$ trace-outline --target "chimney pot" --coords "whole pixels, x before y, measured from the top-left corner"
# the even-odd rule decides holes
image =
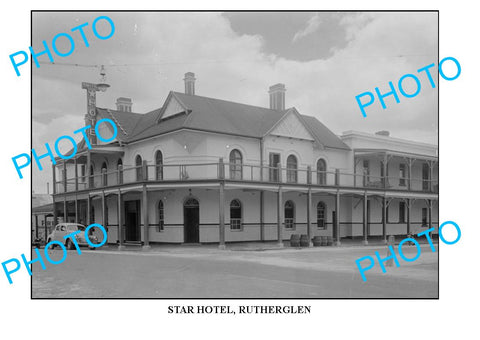
[[[122,97],[118,97],[116,103],[117,111],[130,112],[132,112],[132,106],[133,104],[131,98]]]
[[[389,137],[390,136],[390,132],[386,130],[380,130],[382,131],[377,131],[375,134],[377,135]]]
[[[286,89],[284,84],[279,83],[272,86],[271,85],[269,89],[270,101],[270,109],[277,110],[285,110],[285,95]]]
[[[185,84],[185,94],[191,95],[195,95],[195,79],[196,81],[195,74],[192,72],[188,72],[184,74],[186,75],[185,76],[184,80]]]

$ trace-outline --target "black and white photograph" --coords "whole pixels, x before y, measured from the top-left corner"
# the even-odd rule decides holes
[[[260,337],[282,339],[314,337],[369,339],[468,338],[475,334],[478,274],[476,259],[476,136],[477,62],[475,26],[477,10],[463,1],[443,3],[428,0],[387,3],[376,0],[327,2],[265,3],[251,1],[223,3],[214,0],[153,3],[142,0],[132,3],[85,1],[77,3],[27,1],[7,4],[0,13],[4,120],[0,152],[2,175],[0,257],[0,298],[2,302],[0,338],[111,338],[240,339]]]
[[[438,87],[430,84],[427,72],[417,72],[421,67],[438,63],[438,12],[51,12],[32,12],[33,49],[42,46],[41,37],[69,31],[73,40],[61,35],[52,46],[61,53],[76,52],[71,58],[41,55],[32,71],[32,139],[45,154],[43,143],[48,142],[54,153],[39,160],[40,164],[51,163],[42,170],[33,167],[32,238],[45,247],[56,262],[68,252],[65,265],[49,264],[45,270],[35,263],[31,298],[438,298],[438,252],[431,251],[429,242],[438,245]],[[87,246],[86,234],[105,244],[76,251],[76,242]],[[367,107],[368,95],[356,102],[355,96],[372,90],[377,101]],[[101,224],[103,231],[96,226],[84,232],[90,224]],[[398,81],[406,73],[419,75]],[[431,84],[439,83],[434,73]],[[65,235],[81,230],[71,238]],[[411,262],[420,251],[423,256]]]

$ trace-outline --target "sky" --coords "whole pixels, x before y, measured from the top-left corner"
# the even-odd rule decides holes
[[[161,107],[170,90],[184,92],[183,76],[188,71],[196,74],[196,94],[204,96],[265,107],[269,106],[268,87],[279,82],[286,85],[286,107],[294,107],[302,114],[314,116],[337,134],[350,130],[372,133],[387,129],[391,136],[434,144],[438,144],[438,86],[433,90],[424,74],[419,74],[416,70],[433,63],[438,64],[438,13],[424,12],[193,12],[105,12],[33,12],[32,31],[32,46],[34,51],[41,51],[43,39],[50,47],[55,34],[69,32],[75,43],[74,51],[67,58],[53,54],[55,65],[49,64],[48,55],[39,56],[40,67],[32,69],[32,146],[39,153],[45,149],[45,142],[52,146],[60,135],[73,135],[73,131],[83,127],[86,110],[86,92],[81,87],[82,82],[99,83],[100,64],[105,66],[107,81],[111,87],[105,93],[97,93],[97,107],[114,108],[117,97],[132,97],[134,112],[145,113]],[[388,81],[397,86],[399,78],[408,73],[417,75],[423,87],[415,98],[400,97],[400,103],[396,103],[392,96],[384,98],[388,109],[382,109],[377,98],[374,104],[366,108],[367,118],[363,117],[354,96],[378,87],[383,94],[389,91]],[[96,38],[92,31],[92,23],[99,15],[106,15],[114,21],[115,31],[111,38],[104,40]],[[51,166],[46,166],[42,172],[33,166],[33,191],[46,194],[47,181],[51,183]],[[89,48],[78,33],[70,30],[83,23],[89,23],[84,29]],[[106,21],[101,20],[96,27],[101,36],[111,31]],[[66,38],[59,38],[56,45],[59,51],[66,52],[70,46]],[[415,92],[414,82],[410,78],[403,83],[406,92]],[[431,70],[437,85],[436,66]]]

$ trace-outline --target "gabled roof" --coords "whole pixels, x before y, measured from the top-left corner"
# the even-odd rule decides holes
[[[294,112],[317,141],[322,147],[351,150],[346,144],[324,125],[314,117],[299,114],[295,108],[284,110],[277,110],[195,95],[190,95],[178,92],[170,92],[163,107],[144,114],[97,108],[98,118],[110,118],[119,126],[117,137],[119,141],[126,143],[132,142],[182,129],[196,130],[256,138],[264,138],[278,122],[290,112]],[[164,109],[172,98],[178,101],[181,106],[186,110],[162,119]]]
[[[316,118],[311,116],[301,115],[304,120],[309,128],[310,132],[315,135],[316,138],[320,140],[325,147],[341,149],[350,150],[350,147],[346,144],[336,135],[323,124]]]

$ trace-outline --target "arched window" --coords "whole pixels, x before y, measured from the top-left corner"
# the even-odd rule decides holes
[[[320,229],[326,229],[326,206],[324,202],[319,202],[317,205],[317,228]]]
[[[289,155],[287,159],[287,182],[290,183],[296,183],[297,181],[297,158],[293,155]]]
[[[103,162],[101,167],[102,177],[102,182],[103,186],[107,186],[108,184],[107,174],[107,170],[108,170],[106,162]]]
[[[141,181],[143,180],[142,163],[142,157],[139,155],[137,155],[135,159],[136,175],[136,179],[137,181]]]
[[[295,210],[294,203],[289,200],[285,202],[284,210],[285,226],[286,229],[294,229],[295,227]]]
[[[155,154],[155,162],[156,168],[155,166],[156,172],[156,180],[163,180],[163,156],[161,151],[157,151]]]
[[[117,162],[117,170],[121,169],[118,173],[118,184],[122,184],[123,182],[123,162],[121,158],[119,158]]]
[[[164,230],[164,205],[162,200],[159,200],[158,205],[158,224],[157,231],[160,232]]]
[[[241,203],[239,200],[235,199],[231,201],[230,206],[230,229],[233,230],[242,230],[242,208]]]
[[[320,185],[326,185],[326,180],[327,172],[326,174],[327,169],[326,167],[326,163],[324,159],[319,159],[317,162],[317,184]]]
[[[229,160],[230,166],[230,179],[242,180],[242,170],[243,166],[242,165],[243,161],[242,159],[242,155],[239,150],[235,149],[230,152]]]
[[[199,207],[199,202],[194,198],[188,198],[184,203],[184,207],[188,207],[193,208]]]
[[[94,187],[94,170],[93,165],[90,166],[89,177],[89,187],[92,188]]]

